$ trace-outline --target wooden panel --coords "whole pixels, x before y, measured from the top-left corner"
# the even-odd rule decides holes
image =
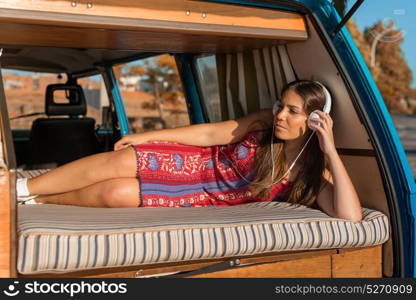
[[[76,1],[77,5],[73,8],[70,1],[59,0],[55,1],[46,0],[36,1],[0,1],[0,43],[4,45],[108,49],[127,50],[135,50],[147,52],[162,52],[227,53],[269,47],[291,41],[307,40],[307,33],[303,16],[294,13],[240,6],[183,0],[130,1],[94,1],[91,9],[86,8],[87,1]],[[185,12],[188,8],[191,12],[188,17]],[[202,17],[203,11],[207,14],[206,18]]]
[[[382,274],[381,245],[373,247],[360,249],[343,250],[339,250],[339,254],[332,255],[332,277],[337,278],[353,277],[376,278],[380,278]]]
[[[133,0],[113,1],[115,0],[76,1],[76,7],[70,4],[74,1],[57,0],[53,1],[47,0],[40,0],[36,1],[26,0],[20,0],[18,1],[0,1],[0,7],[8,9],[16,9],[22,11],[17,17],[26,11],[46,12],[58,14],[81,15],[108,17],[117,17],[135,19],[138,24],[137,19],[144,20],[159,20],[159,26],[164,25],[160,22],[169,22],[195,24],[218,25],[219,28],[224,27],[240,27],[290,30],[306,33],[305,23],[302,16],[294,13],[258,8],[240,6],[225,4],[203,2],[184,0],[143,0],[139,1]],[[40,19],[38,14],[32,14],[31,19]],[[91,7],[87,7],[87,2],[93,3]],[[72,16],[72,22],[77,20]]]
[[[11,255],[12,239],[11,240],[12,219],[10,207],[9,194],[10,189],[9,186],[9,172],[4,172],[0,177],[0,277],[12,277]],[[0,170],[2,172],[4,170]]]
[[[20,274],[20,277],[95,277],[130,277],[147,276],[166,273],[187,272],[196,270],[220,263],[232,258],[224,258],[222,259],[207,259],[195,261],[168,263],[150,264],[146,265],[125,267],[104,268],[81,271],[64,273],[59,274],[53,273],[49,273],[28,275]],[[240,261],[240,265],[281,261],[293,260],[306,257],[326,256],[337,253],[337,249],[331,249],[329,250],[295,251],[285,252],[276,252],[239,257]]]
[[[0,167],[0,277],[17,277],[16,262],[17,245],[16,222],[15,183],[17,173],[6,170],[11,167],[15,168],[16,164],[13,144],[9,121],[2,76],[0,71],[0,141],[2,165]]]
[[[305,251],[301,251],[286,253],[271,253],[260,255],[255,255],[248,257],[240,257],[240,267],[232,267],[228,269],[208,273],[184,275],[186,277],[192,278],[201,277],[207,278],[224,277],[232,278],[247,277],[257,278],[264,277],[273,277],[277,278],[288,277],[381,277],[381,245],[372,247],[352,249],[336,249]],[[229,257],[225,259],[205,260],[196,261],[159,264],[125,267],[109,268],[63,273],[49,273],[29,275],[20,274],[19,277],[42,278],[75,278],[79,277],[108,278],[128,278],[153,276],[183,272],[197,271],[202,268],[211,267],[215,268],[216,265],[230,259]]]
[[[0,43],[4,45],[31,46],[41,46],[79,48],[124,50],[127,49],[148,52],[180,52],[223,53],[241,51],[248,49],[256,49],[276,45],[281,43],[277,40],[253,39],[248,38],[194,35],[189,35],[177,33],[156,32],[140,32],[136,31],[67,27],[63,27],[40,25],[34,25],[10,23],[0,23],[2,29],[0,32]]]
[[[235,268],[222,271],[190,276],[190,278],[263,278],[272,277],[276,278],[289,277],[302,277],[306,278],[315,277],[322,277],[326,278],[331,277],[331,260],[330,256],[318,256],[311,258],[301,259],[272,263],[255,265],[251,266]]]
[[[143,276],[148,276],[167,273],[186,272],[193,271],[220,263],[231,258],[223,258],[225,259],[204,260],[184,262],[151,264],[147,265],[125,267],[105,268],[58,274],[49,273],[30,275],[24,275],[22,274],[18,277],[36,277],[40,278],[45,277],[52,277],[56,278],[61,277],[92,277],[96,278],[105,277],[124,277],[131,278]],[[243,257],[239,257],[240,261],[240,265],[282,261],[301,259],[307,256],[308,258],[322,256],[327,256],[338,253],[336,249],[331,249],[327,250],[299,251],[267,253],[260,255],[254,255]]]

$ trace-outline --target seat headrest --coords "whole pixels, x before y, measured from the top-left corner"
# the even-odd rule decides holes
[[[86,101],[83,90],[81,86],[76,84],[52,84],[47,86],[46,90],[45,101],[45,112],[48,116],[55,115],[68,115],[72,116],[79,115],[86,115],[87,109]],[[69,103],[56,103],[55,98],[57,94],[56,91],[63,91],[64,95],[69,101]]]

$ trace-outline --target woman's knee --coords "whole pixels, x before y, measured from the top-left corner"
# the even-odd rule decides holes
[[[140,190],[138,182],[136,179],[121,179],[119,180],[112,180],[107,183],[100,191],[100,196],[103,206],[115,208],[116,207],[138,207],[140,204]]]
[[[115,178],[126,177],[136,177],[137,167],[137,159],[135,150],[131,147],[127,147],[127,148],[120,150],[112,152],[108,159],[108,167],[110,165]]]

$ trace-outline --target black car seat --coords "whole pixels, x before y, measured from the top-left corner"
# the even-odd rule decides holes
[[[47,86],[45,100],[45,113],[49,118],[38,118],[33,122],[31,132],[27,158],[26,169],[32,169],[49,168],[59,166],[72,161],[98,152],[98,142],[95,133],[95,120],[92,118],[85,117],[87,110],[86,100],[81,86],[76,84],[53,84]],[[59,90],[64,92],[68,103],[56,103],[55,96]],[[51,117],[53,116],[62,116],[60,117]]]

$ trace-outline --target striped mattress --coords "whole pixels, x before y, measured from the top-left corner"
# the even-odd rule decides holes
[[[16,169],[17,177],[18,178],[33,178],[47,172],[51,170],[52,169],[38,169],[30,170]]]
[[[344,248],[364,247],[383,243],[389,238],[388,219],[383,213],[369,209],[363,208],[364,219],[358,223],[330,217],[320,211],[302,206],[296,206],[281,202],[258,202],[228,207],[158,208],[93,208],[53,205],[19,205],[18,210],[18,271],[23,274],[56,273],[90,269],[197,260],[250,255],[270,252],[315,249]]]

